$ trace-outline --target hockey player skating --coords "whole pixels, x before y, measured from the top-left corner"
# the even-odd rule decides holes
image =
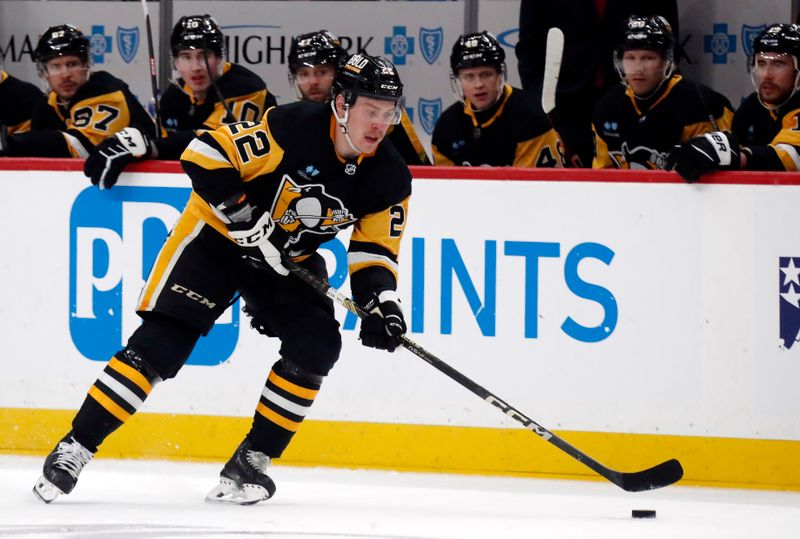
[[[165,129],[164,137],[156,140],[135,128],[130,128],[98,145],[85,162],[84,172],[93,184],[108,188],[113,186],[127,165],[137,160],[155,158],[169,160],[178,159],[191,140],[202,130],[213,130],[226,123],[241,121],[258,121],[268,108],[276,105],[276,101],[260,77],[243,66],[224,61],[224,36],[219,26],[210,15],[182,16],[175,25],[170,38],[173,65],[179,79],[169,86],[159,100],[162,125]]]
[[[563,163],[558,136],[536,97],[506,83],[505,52],[495,37],[485,31],[461,35],[453,46],[450,62],[453,91],[460,100],[445,110],[436,122],[432,139],[435,165],[545,167],[561,167]]]
[[[288,56],[289,76],[289,84],[295,89],[299,99],[322,102],[330,99],[334,72],[337,65],[346,59],[348,55],[341,45],[339,38],[325,29],[293,37]],[[408,165],[431,165],[430,160],[416,133],[410,118],[403,108],[399,124],[390,126],[386,137],[395,147]]]
[[[712,131],[730,128],[733,111],[728,99],[707,87],[688,80],[674,73],[674,55],[675,43],[671,28],[666,19],[660,16],[630,16],[625,22],[621,41],[614,51],[614,61],[623,84],[610,89],[596,105],[593,118],[596,148],[592,168],[651,169],[664,169],[666,160],[675,145]]]
[[[280,358],[272,367],[256,409],[250,431],[221,471],[219,484],[207,495],[207,501],[250,504],[272,497],[276,487],[268,475],[269,462],[282,454],[309,410],[324,379],[338,358],[342,342],[331,302],[288,273],[281,260],[282,253],[318,276],[328,277],[325,262],[316,249],[346,227],[353,226],[348,258],[353,298],[371,313],[361,324],[360,337],[363,345],[393,351],[407,329],[397,294],[398,257],[411,191],[411,173],[394,148],[383,141],[387,128],[399,121],[402,104],[402,84],[394,66],[384,58],[355,54],[337,71],[331,103],[298,102],[270,109],[259,123],[240,122],[200,135],[189,146],[180,159],[194,186],[190,201],[164,245],[145,284],[137,310],[144,323],[131,335],[125,348],[115,354],[92,387],[66,435],[46,458],[42,475],[33,490],[45,503],[73,490],[81,472],[105,438],[137,411],[155,385],[177,375],[200,336],[208,332],[238,290],[257,329],[281,340]],[[189,289],[207,301],[193,300],[182,292]],[[309,208],[316,208],[319,215],[309,216]]]
[[[790,171],[800,170],[800,132],[798,128],[800,117],[800,53],[800,26],[793,24],[773,24],[763,31],[753,42],[754,55],[750,60],[750,72],[755,92],[746,98],[734,114],[732,133],[718,132],[689,141],[674,152],[670,160],[671,167],[688,180],[697,180],[702,174],[716,170],[735,169]]]
[[[156,132],[153,121],[123,81],[104,71],[92,71],[89,57],[90,42],[80,30],[69,24],[49,27],[40,38],[33,53],[39,75],[49,91],[47,102],[34,109],[30,131],[9,136],[0,149],[0,155],[16,156],[65,157],[86,157],[93,148],[108,137],[130,126],[134,126],[142,132],[151,136]]]

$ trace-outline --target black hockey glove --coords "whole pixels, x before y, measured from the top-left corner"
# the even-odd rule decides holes
[[[97,145],[85,161],[84,168],[85,175],[90,178],[93,185],[98,185],[100,189],[110,188],[115,185],[120,175],[128,164],[140,159],[145,159],[151,156],[153,152],[153,142],[146,133],[134,127],[128,127],[106,139]]]
[[[738,169],[740,162],[740,148],[736,138],[732,133],[717,131],[693,138],[673,150],[667,159],[666,170],[674,170],[688,182],[697,182],[701,175],[715,170],[732,169]]]
[[[269,269],[282,276],[288,275],[289,271],[281,262],[281,256],[290,238],[289,233],[276,224],[269,213],[249,204],[244,195],[240,195],[236,201],[231,204],[224,203],[216,208],[227,218],[228,235],[242,248],[242,257],[250,264],[259,269]]]
[[[360,338],[363,345],[392,352],[402,343],[401,336],[405,334],[407,329],[400,303],[400,300],[395,290],[386,290],[378,294],[373,293],[364,308],[370,315],[361,321]]]

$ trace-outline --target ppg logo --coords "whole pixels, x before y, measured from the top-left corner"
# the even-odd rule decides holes
[[[178,218],[190,195],[190,188],[118,186],[107,192],[91,187],[86,189],[75,199],[70,216],[70,334],[77,349],[89,360],[106,361],[121,348],[140,322],[135,310],[141,288],[169,231]],[[215,365],[223,362],[231,355],[237,343],[239,327],[238,301],[225,312],[208,335],[200,339],[187,363],[198,365]]]

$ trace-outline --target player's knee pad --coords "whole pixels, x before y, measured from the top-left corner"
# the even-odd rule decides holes
[[[302,320],[303,324],[289,332],[284,332],[281,336],[281,356],[306,371],[325,377],[338,359],[342,347],[339,325],[335,318],[324,310],[311,308],[304,317],[298,317],[297,320]]]
[[[163,381],[174,377],[187,360],[201,334],[200,331],[180,322],[164,316],[154,314],[145,318],[142,324],[130,337],[126,348],[136,352]]]

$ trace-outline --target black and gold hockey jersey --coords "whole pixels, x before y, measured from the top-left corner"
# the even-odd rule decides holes
[[[387,136],[388,140],[392,143],[408,165],[430,165],[432,164],[426,152],[417,135],[412,122],[405,109],[402,112],[400,124],[390,126]]]
[[[733,116],[733,131],[747,154],[746,170],[780,170],[795,171],[800,170],[800,94],[796,94],[775,111],[770,111],[761,104],[754,92],[745,99]]]
[[[637,99],[629,88],[623,85],[616,86],[606,93],[596,105],[593,120],[593,128],[595,135],[595,155],[592,168],[651,169],[661,169],[674,146],[707,132],[730,130],[733,114],[731,105],[727,98],[705,86],[684,79],[679,75],[673,75],[654,95],[646,99]],[[711,120],[712,115],[717,125],[713,127]]]
[[[542,109],[539,101],[533,96],[507,84],[503,87],[503,94],[495,105],[484,111],[474,112],[468,100],[456,103],[447,108],[436,122],[432,138],[434,165],[545,167],[562,167],[563,163],[559,139],[549,119]]]
[[[45,97],[42,91],[34,85],[14,77],[4,71],[0,70],[0,125],[7,127],[7,134],[12,135],[16,133],[22,133],[30,130],[32,114],[35,107],[44,105]]]
[[[208,131],[193,140],[181,157],[182,164],[192,181],[193,191],[185,212],[191,213],[227,237],[227,228],[212,208],[243,193],[252,205],[269,208],[273,219],[292,236],[287,253],[299,260],[316,251],[321,244],[332,239],[340,230],[354,226],[348,249],[348,262],[354,299],[361,301],[374,289],[396,289],[400,243],[406,220],[411,187],[411,177],[407,166],[391,144],[381,143],[375,152],[348,161],[337,154],[334,144],[334,130],[338,129],[328,104],[301,101],[269,109],[259,123],[244,122],[224,126],[214,131]]]
[[[277,104],[274,96],[270,94],[264,82],[259,76],[248,69],[237,64],[225,63],[222,76],[215,82],[234,116],[233,121],[225,122],[227,111],[212,86],[208,90],[207,98],[202,102],[198,101],[184,81],[180,79],[165,91],[159,102],[165,138],[158,142],[159,159],[177,159],[192,139],[202,130],[215,130],[224,124],[242,121],[257,122],[267,109]]]
[[[13,136],[11,155],[53,157],[86,157],[91,149],[101,141],[129,126],[137,127],[153,136],[155,132],[154,122],[133,94],[125,82],[104,71],[92,71],[87,82],[79,88],[70,101],[62,103],[55,92],[51,91],[44,106],[37,107],[34,112],[31,132]]]

